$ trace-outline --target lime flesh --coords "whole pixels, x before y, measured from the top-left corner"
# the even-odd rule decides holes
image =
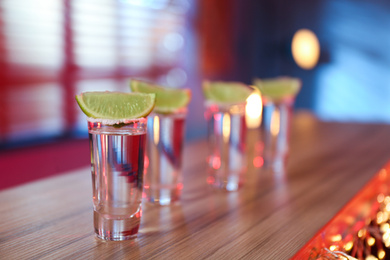
[[[299,91],[301,87],[301,80],[297,78],[283,77],[276,77],[278,78],[260,79],[254,79],[254,85],[261,91],[262,95],[272,100],[276,100],[291,97],[295,97]]]
[[[139,92],[144,93],[154,93],[156,96],[156,101],[154,110],[159,113],[171,113],[181,109],[186,108],[189,103],[191,99],[191,91],[188,89],[178,89],[165,87],[153,84],[138,80],[131,80],[130,85],[131,91],[135,93]]]
[[[254,90],[254,88],[239,82],[229,82],[217,81],[213,82],[209,81],[204,81],[202,86],[204,95],[206,100],[215,102],[220,103],[244,103],[249,96]]]
[[[76,95],[76,100],[81,109],[87,116],[92,118],[116,120],[135,119],[147,116],[153,109],[155,102],[155,94],[131,93],[110,92],[106,91],[107,92],[85,92],[79,95]]]

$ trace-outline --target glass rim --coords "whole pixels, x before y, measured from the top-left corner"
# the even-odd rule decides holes
[[[147,117],[144,117],[132,119],[109,119],[97,118],[87,117],[87,121],[91,123],[100,123],[104,125],[113,125],[122,124],[141,123],[147,123]]]

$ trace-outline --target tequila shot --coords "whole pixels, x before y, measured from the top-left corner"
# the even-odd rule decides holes
[[[94,219],[94,227],[96,235],[101,239],[117,241],[131,239],[137,236],[138,231],[140,224],[140,219],[142,214],[141,205],[143,186],[143,178],[147,120],[146,118],[139,118],[121,126],[108,125],[89,119],[88,124],[88,128],[90,144],[93,197]]]
[[[132,92],[151,93],[156,94],[156,102],[153,112],[148,119],[148,126],[147,145],[145,163],[145,173],[144,194],[147,201],[159,205],[169,205],[179,201],[183,186],[182,177],[182,154],[185,131],[185,121],[187,114],[187,107],[191,99],[191,90],[186,88],[172,88],[163,86],[148,82],[132,79],[130,85]]]
[[[118,241],[131,239],[137,236],[142,213],[141,204],[143,184],[144,161],[147,126],[147,117],[152,111],[155,105],[155,94],[129,93],[102,91],[84,92],[76,96],[76,100],[80,108],[87,117],[90,149],[92,181],[94,227],[97,237],[106,240]]]
[[[254,84],[260,89],[263,101],[263,118],[261,128],[262,140],[264,144],[263,157],[264,155],[264,168],[278,174],[284,174],[286,170],[286,164],[289,151],[290,121],[291,123],[295,99],[295,98],[301,87],[301,80],[297,78],[283,77],[277,77],[279,78],[265,79],[256,79]]]
[[[264,167],[266,170],[270,170],[274,172],[284,174],[289,150],[290,123],[292,116],[294,102],[294,98],[286,98],[276,102],[265,98],[263,101],[263,110],[262,133],[264,145]]]
[[[154,113],[150,114],[148,120],[148,132],[145,165],[144,193],[148,202],[164,205],[168,205],[179,201],[183,186],[182,177],[182,154],[185,131],[185,123],[187,111],[183,111],[166,114]]]
[[[202,85],[203,92],[205,99],[205,117],[207,125],[207,129],[209,148],[209,153],[207,157],[207,162],[208,174],[207,181],[209,185],[220,190],[231,191],[236,191],[242,186],[244,179],[244,174],[247,168],[246,147],[246,139],[247,127],[245,115],[246,101],[253,92],[258,92],[254,87],[238,82],[210,81],[204,81]]]
[[[214,104],[206,101],[205,106],[205,117],[207,124],[208,132],[209,154],[207,158],[208,176],[207,180],[208,184],[215,188],[230,191],[235,191],[239,189],[243,183],[243,176],[246,170],[246,152],[245,148],[247,127],[245,120],[245,103],[241,104],[228,105]]]

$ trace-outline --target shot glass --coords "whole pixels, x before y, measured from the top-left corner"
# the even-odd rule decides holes
[[[205,118],[207,122],[209,149],[209,154],[207,158],[208,170],[208,176],[207,180],[208,184],[215,188],[230,191],[238,190],[242,185],[245,171],[247,166],[246,161],[246,152],[245,148],[247,127],[245,120],[245,104],[223,105],[207,102],[205,104]]]
[[[182,178],[182,154],[185,130],[185,123],[187,114],[187,110],[180,110],[182,111],[167,114],[153,113],[148,117],[148,129],[145,165],[145,176],[144,190],[146,201],[161,205],[169,205],[180,200],[181,191],[183,187]]]
[[[142,216],[141,205],[143,182],[144,161],[147,126],[147,118],[141,118],[129,122],[123,125],[110,125],[88,119],[88,127],[90,144],[93,193],[94,223],[94,227],[97,237],[106,240],[118,241],[131,239],[136,237],[139,229],[141,214]]]
[[[294,96],[289,96],[284,98],[276,100],[277,101],[271,99],[263,98],[263,109],[262,132],[262,137],[264,145],[263,156],[264,154],[264,168],[275,173],[283,174],[286,170],[286,165],[288,156],[289,146],[290,126],[295,98]]]

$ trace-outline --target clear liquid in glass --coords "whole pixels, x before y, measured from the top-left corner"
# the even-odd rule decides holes
[[[264,169],[279,174],[284,174],[286,171],[286,166],[289,148],[290,122],[292,117],[294,98],[285,98],[277,102],[270,100],[264,100],[263,115],[262,133],[264,145]]]
[[[144,164],[144,154],[146,138],[146,119],[142,125],[142,121],[129,126],[115,127],[98,123],[88,122],[91,157],[91,166],[93,190],[94,220],[94,224],[95,232],[99,238],[107,240],[124,240],[134,238],[138,232],[142,212],[141,206]]]
[[[243,176],[246,170],[246,152],[245,150],[247,129],[245,119],[245,104],[229,106],[222,106],[206,104],[205,118],[206,118],[208,129],[209,155],[207,159],[209,175],[207,181],[213,187],[230,191],[234,191],[239,189],[243,182]]]
[[[145,197],[148,202],[164,205],[168,205],[173,203],[179,201],[183,186],[182,177],[182,154],[185,130],[185,124],[186,112],[177,112],[179,113],[165,114],[154,113],[148,116],[148,132],[145,163],[144,188]]]

